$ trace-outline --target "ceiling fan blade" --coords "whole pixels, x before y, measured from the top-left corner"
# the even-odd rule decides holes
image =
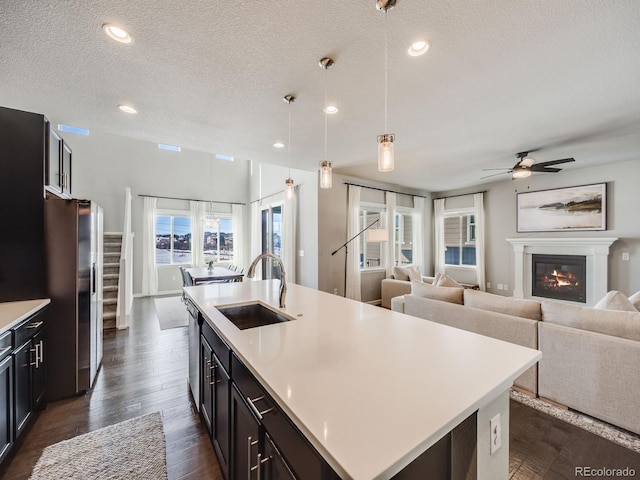
[[[486,171],[501,170],[511,170],[511,168],[509,167],[504,167],[500,168],[483,168],[482,171]]]
[[[541,167],[538,165],[534,165],[529,169],[533,172],[537,172],[556,173],[562,171],[562,169],[558,168],[545,167]]]
[[[573,158],[564,158],[566,159],[552,160],[554,161],[541,162],[534,165],[534,167],[543,167],[547,166],[560,164],[573,162],[576,160]]]
[[[507,171],[490,175],[482,177],[480,178],[483,179],[484,179],[497,176],[502,175],[509,173],[513,173],[512,172],[510,169],[509,171]]]

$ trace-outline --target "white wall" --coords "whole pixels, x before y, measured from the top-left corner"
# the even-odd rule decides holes
[[[125,187],[130,187],[132,192],[132,229],[135,233],[134,244],[134,293],[141,292],[142,250],[142,209],[143,201],[139,194],[246,203],[243,214],[246,226],[248,221],[249,162],[242,160],[230,162],[215,159],[212,154],[186,150],[179,152],[161,150],[153,143],[92,131],[89,137],[65,133],[64,138],[71,146],[73,153],[73,197],[94,200],[104,208],[104,232],[122,232],[123,224]],[[162,267],[159,272],[159,291],[178,291],[183,284],[177,267]],[[159,200],[159,206],[167,208],[182,208],[189,209],[188,202]],[[245,232],[244,244],[248,256],[249,235]],[[246,257],[240,264],[246,264]]]
[[[318,288],[318,210],[317,206],[318,192],[318,185],[317,172],[304,171],[275,165],[254,163],[251,169],[250,190],[250,202],[265,198],[264,202],[275,201],[283,198],[282,193],[285,187],[285,181],[290,175],[298,189],[297,241],[296,272],[296,283],[307,287]],[[301,250],[304,256],[299,255]],[[250,209],[246,215],[250,215]]]
[[[609,261],[609,289],[621,291],[628,295],[640,291],[640,216],[637,209],[640,204],[640,190],[637,185],[640,180],[640,160],[635,160],[605,165],[567,170],[553,174],[535,174],[527,179],[517,180],[508,180],[466,190],[438,193],[436,197],[452,195],[486,189],[485,200],[486,244],[486,280],[492,284],[489,292],[511,296],[514,283],[514,258],[511,246],[504,239],[512,237],[620,237],[611,247]],[[518,192],[532,191],[597,183],[607,182],[607,230],[594,232],[516,233],[516,196]],[[509,286],[508,291],[497,291],[496,283],[503,283]],[[622,252],[629,252],[630,261],[622,261]]]

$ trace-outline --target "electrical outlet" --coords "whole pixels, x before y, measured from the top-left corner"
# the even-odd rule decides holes
[[[499,283],[497,285],[497,289],[500,290],[504,289],[503,288],[503,284]]]
[[[508,284],[504,284],[503,287],[503,288],[506,292],[508,289]]]
[[[486,282],[486,288],[489,289],[491,288],[491,284],[490,282]]]
[[[304,250],[300,249],[302,250],[299,250],[299,255],[300,257],[304,257]]]
[[[500,415],[499,413],[490,420],[490,443],[491,441],[490,454],[493,455],[501,446],[501,430]]]
[[[622,260],[625,261],[629,261],[630,259],[629,252],[623,252],[622,255]]]

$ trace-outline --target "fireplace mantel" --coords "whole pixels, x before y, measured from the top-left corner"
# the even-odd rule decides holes
[[[615,237],[591,237],[571,238],[563,237],[553,238],[531,237],[505,239],[513,246],[515,272],[513,297],[518,298],[538,298],[531,295],[532,260],[531,255],[536,254],[561,255],[586,255],[587,286],[586,299],[586,305],[592,306],[600,299],[605,296],[608,290],[608,263],[609,247],[619,238]]]

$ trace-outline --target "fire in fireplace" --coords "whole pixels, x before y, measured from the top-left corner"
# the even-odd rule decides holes
[[[586,303],[586,256],[566,255],[543,255],[533,254],[532,259],[532,296]]]

